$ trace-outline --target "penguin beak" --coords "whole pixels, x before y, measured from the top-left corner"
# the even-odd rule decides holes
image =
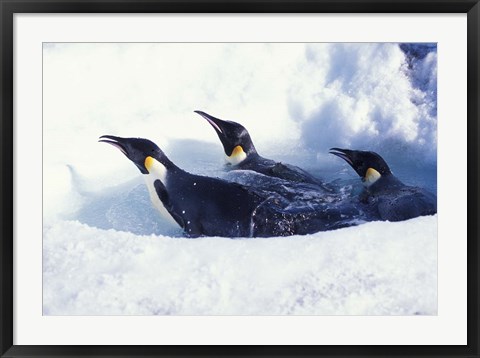
[[[126,139],[124,138],[108,135],[104,135],[99,138],[99,142],[102,142],[110,144],[119,149],[125,156],[129,157],[128,151],[127,150]]]
[[[353,162],[351,156],[352,151],[344,149],[336,148],[330,148],[329,153],[339,157],[343,159],[349,164],[352,166],[353,166]]]
[[[99,138],[99,142],[107,143],[117,148],[131,161],[135,164],[142,174],[147,174],[149,173],[146,167],[145,168],[146,159],[153,156],[163,155],[163,154],[156,144],[146,139],[140,138],[124,138],[108,135],[104,135]]]
[[[224,133],[221,127],[223,121],[208,114],[204,112],[196,110],[197,111],[193,111],[198,114],[208,121],[217,132],[219,135]]]

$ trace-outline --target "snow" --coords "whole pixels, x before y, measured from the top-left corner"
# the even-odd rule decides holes
[[[112,230],[100,230],[75,221],[60,221],[44,229],[44,314],[53,315],[329,315],[435,315],[437,300],[437,245],[436,240],[437,218],[433,216],[413,219],[402,223],[374,222],[355,227],[312,235],[283,238],[236,240],[218,237],[191,239],[152,235],[140,235]]]
[[[437,216],[418,218],[398,223],[374,222],[340,230],[286,238],[250,239],[209,238],[185,239],[179,228],[162,219],[153,207],[138,169],[113,147],[96,142],[102,134],[146,137],[157,143],[173,162],[191,173],[225,178],[222,146],[210,125],[192,111],[200,109],[220,118],[238,121],[248,129],[260,155],[303,167],[329,181],[342,180],[347,184],[358,183],[358,178],[347,164],[327,153],[330,146],[379,151],[401,181],[437,192],[436,45],[401,47],[395,44],[44,44],[43,201],[43,314],[52,315],[437,315]]]

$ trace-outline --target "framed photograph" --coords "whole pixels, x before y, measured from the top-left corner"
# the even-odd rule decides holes
[[[325,356],[478,356],[478,119],[478,43],[480,6],[477,1],[419,2],[280,2],[132,2],[1,1],[2,136],[1,357],[42,356],[306,355]]]

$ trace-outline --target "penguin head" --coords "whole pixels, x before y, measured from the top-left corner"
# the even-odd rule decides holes
[[[173,164],[156,144],[147,139],[139,138],[125,138],[108,135],[104,135],[100,137],[99,142],[102,142],[110,144],[117,148],[129,159],[135,164],[142,174],[149,174],[154,170],[159,167],[167,169],[173,165]]]
[[[196,111],[194,112],[200,115],[209,122],[216,132],[223,146],[227,161],[231,164],[234,165],[238,164],[244,160],[250,155],[257,154],[256,150],[249,134],[245,127],[236,122],[223,120],[214,117],[202,111]]]
[[[331,148],[329,153],[337,156],[345,160],[357,173],[362,179],[362,180],[367,187],[374,183],[383,176],[390,175],[392,174],[390,168],[381,156],[374,152],[343,149],[337,148]]]

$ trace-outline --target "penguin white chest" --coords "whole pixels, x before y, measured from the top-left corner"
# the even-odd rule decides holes
[[[150,196],[151,201],[154,207],[158,210],[162,217],[166,219],[171,223],[178,226],[178,224],[171,215],[166,209],[159,196],[155,187],[155,181],[159,180],[163,185],[163,186],[167,187],[167,170],[163,164],[151,157],[147,157],[145,161],[145,166],[149,173],[144,175],[146,183]]]

